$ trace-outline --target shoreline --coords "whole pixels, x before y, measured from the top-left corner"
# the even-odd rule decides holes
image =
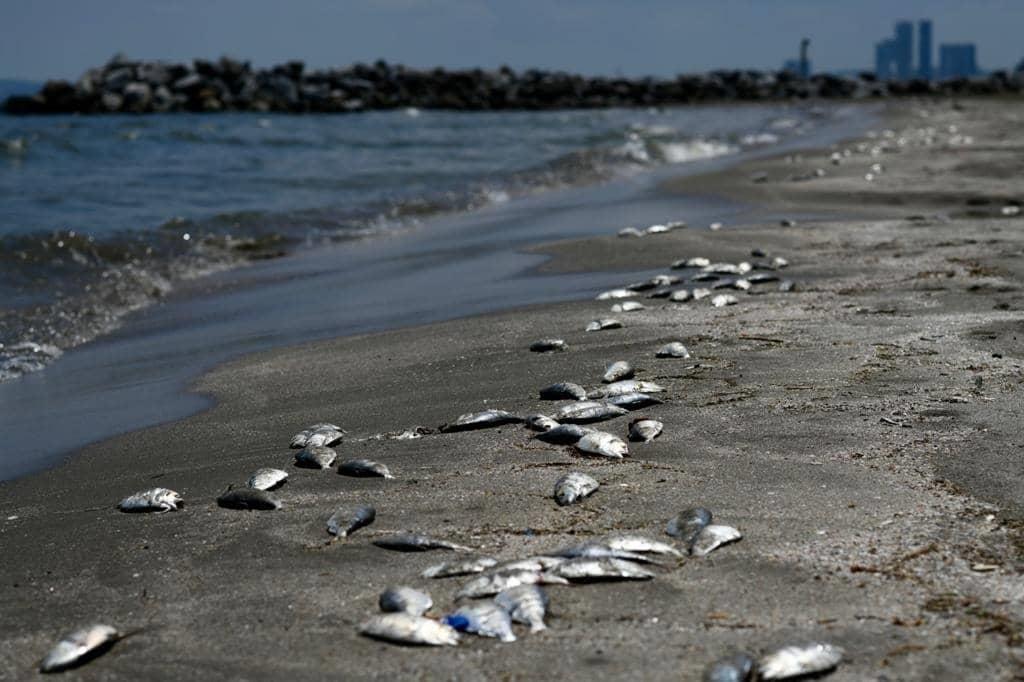
[[[580,301],[541,305],[428,325],[268,351],[217,367],[194,387],[217,397],[216,406],[193,417],[94,444],[54,470],[2,484],[0,538],[13,560],[0,596],[10,607],[0,629],[0,655],[13,679],[23,677],[54,638],[75,624],[95,620],[161,626],[124,644],[68,679],[187,676],[318,679],[335,672],[359,679],[375,676],[524,677],[540,674],[609,680],[642,670],[651,679],[696,678],[705,665],[736,648],[759,651],[798,640],[823,639],[843,646],[847,659],[829,679],[1004,679],[1021,660],[1021,626],[1021,479],[1013,464],[1021,367],[1022,218],[997,215],[1013,181],[977,174],[991,164],[1003,168],[1020,122],[1013,111],[983,102],[965,110],[932,110],[934,122],[955,121],[977,140],[954,155],[942,145],[910,148],[882,159],[887,167],[866,192],[859,157],[814,183],[789,182],[794,164],[778,159],[753,162],[777,197],[798,204],[839,190],[884,198],[930,183],[939,198],[949,182],[966,187],[943,205],[950,217],[905,219],[922,208],[907,202],[889,220],[814,221],[787,228],[761,225],[625,239],[612,236],[542,245],[550,273],[570,262],[598,270],[628,259],[631,272],[663,268],[674,258],[695,255],[734,261],[755,246],[788,258],[796,292],[743,296],[735,307],[648,304],[648,310],[623,314],[626,329],[583,333],[585,322],[608,313],[609,301]],[[670,513],[701,503],[746,536],[708,558],[662,569],[651,582],[551,589],[550,631],[507,645],[469,637],[454,652],[399,649],[360,638],[355,629],[374,611],[377,592],[394,583],[430,589],[442,613],[460,582],[416,579],[419,570],[446,557],[390,554],[368,544],[375,535],[404,528],[429,532],[507,559],[624,529],[658,537]],[[287,439],[310,422],[335,420],[356,438],[421,425],[434,427],[464,412],[492,407],[528,413],[552,408],[534,399],[537,388],[560,379],[596,384],[606,362],[630,359],[643,379],[665,384],[667,403],[642,412],[666,422],[665,434],[617,464],[580,459],[563,448],[539,445],[519,426],[403,441],[353,441],[340,446],[339,455],[378,458],[395,471],[397,480],[352,479],[291,468]],[[269,514],[220,511],[211,501],[227,483],[240,481],[259,465],[285,467],[293,479],[280,493],[286,508]],[[146,485],[165,485],[186,494],[186,511],[154,517],[117,514],[115,500]],[[341,502],[377,505],[378,523],[345,542],[325,547],[322,522]],[[549,497],[554,477],[573,468],[598,477],[603,487],[583,504],[559,509]],[[750,163],[722,173],[716,191],[728,196],[752,187]],[[653,349],[677,337],[685,342],[696,362],[653,359]],[[528,343],[549,335],[567,338],[569,353],[529,354]],[[679,192],[703,191],[706,177],[676,182]],[[967,196],[992,200],[967,207],[985,216],[962,216]],[[626,419],[601,425],[619,434]]]

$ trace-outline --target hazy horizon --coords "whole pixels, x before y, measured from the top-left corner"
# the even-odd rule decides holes
[[[263,67],[295,58],[305,61],[312,69],[383,59],[416,67],[498,67],[559,69],[594,75],[661,76],[723,68],[777,69],[796,54],[800,38],[810,37],[814,70],[871,69],[874,43],[890,35],[895,21],[929,18],[934,22],[933,43],[977,42],[980,67],[987,69],[1010,68],[1024,56],[1017,34],[1024,21],[1024,3],[1001,0],[981,0],[968,6],[953,0],[906,0],[897,13],[884,0],[867,0],[856,3],[815,0],[695,0],[687,2],[648,0],[627,6],[607,0],[562,2],[556,6],[536,0],[526,0],[513,6],[493,0],[355,0],[348,2],[302,0],[284,8],[269,0],[174,0],[125,3],[115,0],[80,3],[69,0],[37,0],[8,7],[0,14],[9,30],[0,48],[1,77],[26,80],[73,79],[119,52],[133,58],[184,61],[228,55]]]

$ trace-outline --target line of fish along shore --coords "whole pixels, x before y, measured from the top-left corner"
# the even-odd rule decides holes
[[[545,269],[663,269],[656,282],[624,282],[615,295],[517,310],[261,353],[217,368],[195,386],[218,400],[208,412],[94,445],[53,471],[4,484],[0,513],[7,579],[1,583],[0,660],[11,679],[27,678],[61,635],[91,623],[108,623],[119,633],[143,629],[82,667],[82,675],[254,679],[392,678],[745,679],[756,665],[763,680],[811,672],[837,680],[1010,679],[1022,663],[1024,543],[1019,466],[1024,260],[1019,188],[1021,118],[1011,103],[971,101],[956,107],[933,101],[906,108],[885,128],[830,151],[757,161],[718,175],[674,182],[673,189],[764,194],[772,211],[841,198],[887,214],[881,218],[646,230],[538,247],[552,257]],[[593,394],[611,392],[603,378],[662,388],[642,408],[612,417],[589,427],[608,434],[571,446],[548,442],[518,421],[535,413],[567,422],[580,400],[544,401],[539,391],[568,381]],[[543,620],[536,591],[477,598],[480,576],[428,577],[466,568],[438,565],[469,549],[495,587],[509,588],[496,566],[533,557],[532,567],[519,566],[525,584],[548,572]],[[347,472],[387,469],[388,477],[297,466],[288,438],[336,442],[327,421],[348,431],[333,447]],[[237,489],[258,468],[278,468],[289,475],[267,511],[241,511]],[[185,508],[160,514],[122,514],[116,501],[157,485],[183,497]],[[708,521],[733,528],[743,539],[704,553]],[[639,418],[664,425],[659,437],[625,443],[629,429],[654,434]],[[379,639],[455,641],[457,646],[398,647]],[[99,627],[82,634],[90,643],[111,644],[120,635]],[[531,352],[540,339],[561,339],[563,352]],[[752,281],[756,272],[790,279],[792,286]],[[336,529],[362,525],[349,536],[331,541],[329,518]],[[564,494],[595,485],[589,494],[567,505]],[[425,614],[380,616],[380,606]],[[368,507],[357,520],[334,513]],[[534,629],[507,622],[518,612]],[[48,660],[62,666],[66,646]]]

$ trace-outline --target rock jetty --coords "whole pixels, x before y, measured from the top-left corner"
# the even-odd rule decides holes
[[[870,73],[851,78],[820,74],[804,80],[787,71],[723,70],[700,74],[684,74],[671,79],[598,77],[532,69],[518,72],[506,67],[495,70],[416,69],[383,61],[309,72],[302,61],[292,61],[266,69],[254,69],[249,62],[224,57],[216,61],[196,59],[190,64],[132,60],[118,54],[103,66],[87,70],[76,83],[51,79],[35,95],[9,97],[2,106],[8,114],[213,112],[230,111],[338,113],[399,108],[466,110],[525,110],[675,105],[702,102],[783,100],[801,98],[863,98],[908,95],[969,95],[1019,93],[1024,91],[1024,74],[999,71],[984,77],[935,83],[926,81],[878,82]]]

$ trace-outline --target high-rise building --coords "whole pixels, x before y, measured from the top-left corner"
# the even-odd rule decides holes
[[[875,74],[878,80],[883,81],[891,80],[894,76],[893,70],[894,52],[895,52],[893,39],[887,39],[876,43],[875,52]]]
[[[939,77],[943,80],[952,78],[969,77],[976,75],[978,71],[976,60],[976,46],[972,43],[964,43],[960,44],[942,44],[939,48]]]
[[[932,22],[929,20],[921,20],[918,24],[918,67],[917,74],[919,78],[926,80],[931,80],[933,76],[932,57]]]
[[[911,78],[913,73],[913,24],[907,20],[896,23],[894,45],[894,56],[896,75],[901,80],[907,80]]]

